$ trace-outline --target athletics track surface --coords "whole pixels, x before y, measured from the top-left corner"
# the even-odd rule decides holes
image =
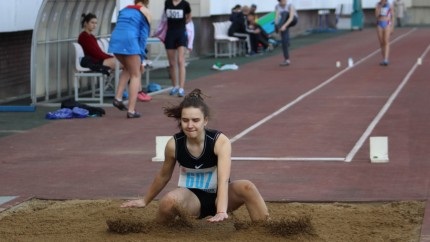
[[[278,67],[281,56],[274,56],[239,66],[240,70],[209,75],[187,83],[187,89],[200,88],[209,96],[208,102],[215,115],[208,127],[222,130],[233,141],[233,156],[232,179],[250,179],[256,184],[267,201],[365,201],[428,200],[430,171],[429,166],[430,117],[429,100],[430,86],[428,82],[430,75],[430,29],[403,28],[396,31],[392,38],[390,67],[379,67],[381,58],[374,29],[354,32],[292,51],[291,67]],[[138,107],[144,118],[126,121],[124,113],[108,107],[105,118],[96,119],[55,121],[39,127],[0,138],[0,196],[18,196],[2,207],[33,197],[52,199],[66,199],[125,198],[143,195],[161,164],[150,162],[155,153],[155,136],[170,135],[177,131],[175,122],[163,116],[162,107],[169,103],[175,103],[180,100],[161,93],[149,103],[140,103]],[[370,164],[368,136],[387,136],[389,140],[389,164]],[[430,241],[430,216],[427,208],[421,241]],[[176,172],[165,191],[175,188],[177,177]],[[356,64],[352,67],[345,66],[350,56]],[[337,61],[342,61],[341,69],[334,66]],[[417,58],[422,58],[422,65],[417,65]]]

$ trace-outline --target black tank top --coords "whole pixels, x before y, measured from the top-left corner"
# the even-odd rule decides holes
[[[176,159],[180,165],[187,168],[196,169],[202,169],[217,166],[218,158],[214,151],[216,141],[219,136],[222,132],[215,130],[205,129],[205,138],[203,150],[199,157],[194,157],[188,150],[186,144],[186,139],[187,139],[186,135],[182,132],[175,134],[174,136],[176,147]]]

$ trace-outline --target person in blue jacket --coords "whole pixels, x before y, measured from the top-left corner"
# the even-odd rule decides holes
[[[141,76],[143,69],[142,62],[146,56],[146,46],[150,31],[151,16],[148,8],[149,0],[134,0],[135,5],[129,5],[120,11],[114,31],[112,33],[109,48],[109,52],[114,54],[117,59],[123,66],[123,70],[121,73],[116,95],[113,101],[114,106],[123,111],[127,110],[127,118],[138,118],[141,116],[135,109],[138,93],[140,88]],[[122,99],[124,91],[129,80],[129,100],[128,107],[124,106]]]

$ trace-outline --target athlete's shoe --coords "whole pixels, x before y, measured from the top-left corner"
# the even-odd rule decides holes
[[[143,102],[147,102],[152,100],[152,97],[149,95],[148,95],[142,91],[140,91],[137,96],[138,100]]]
[[[171,95],[175,95],[178,94],[179,90],[179,88],[175,87],[172,89],[171,90],[169,94]]]
[[[185,92],[184,89],[180,88],[182,89],[179,89],[178,93],[178,97],[184,97],[185,96]]]
[[[135,111],[136,112],[127,112],[127,117],[128,119],[133,118],[140,118],[141,116],[141,114]]]
[[[117,108],[122,111],[128,110],[127,109],[125,105],[124,105],[122,101],[120,101],[115,98],[113,100],[113,106]]]
[[[286,60],[281,63],[280,62],[280,66],[289,66],[290,64],[290,60]]]
[[[386,60],[382,60],[384,61],[380,62],[380,65],[383,66],[388,66],[389,64],[390,63]]]

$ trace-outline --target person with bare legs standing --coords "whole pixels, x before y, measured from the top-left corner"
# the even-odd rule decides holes
[[[191,21],[191,8],[189,3],[184,0],[166,0],[164,9],[167,19],[167,30],[165,40],[165,46],[169,63],[169,70],[173,88],[170,92],[170,95],[177,95],[180,97],[184,97],[185,93],[184,89],[186,76],[185,57],[185,53],[188,43],[188,39],[185,25]],[[176,69],[178,69],[179,77],[179,84],[176,75]]]
[[[127,110],[127,118],[139,118],[141,115],[135,109],[138,94],[141,84],[141,75],[143,71],[143,67],[141,64],[146,55],[146,46],[150,31],[150,26],[151,16],[148,8],[149,0],[134,0],[135,5],[130,5],[121,10],[118,17],[117,23],[111,37],[109,49],[109,53],[114,53],[115,56],[123,66],[123,70],[120,75],[119,84],[116,95],[113,101],[114,106],[123,111]],[[127,107],[123,104],[122,97],[126,86],[129,81],[129,102]]]
[[[393,5],[386,0],[381,0],[377,5],[375,9],[375,14],[377,21],[377,32],[381,50],[381,52],[383,59],[380,63],[381,66],[388,66],[389,62],[390,41],[390,37],[394,30],[394,10]]]

